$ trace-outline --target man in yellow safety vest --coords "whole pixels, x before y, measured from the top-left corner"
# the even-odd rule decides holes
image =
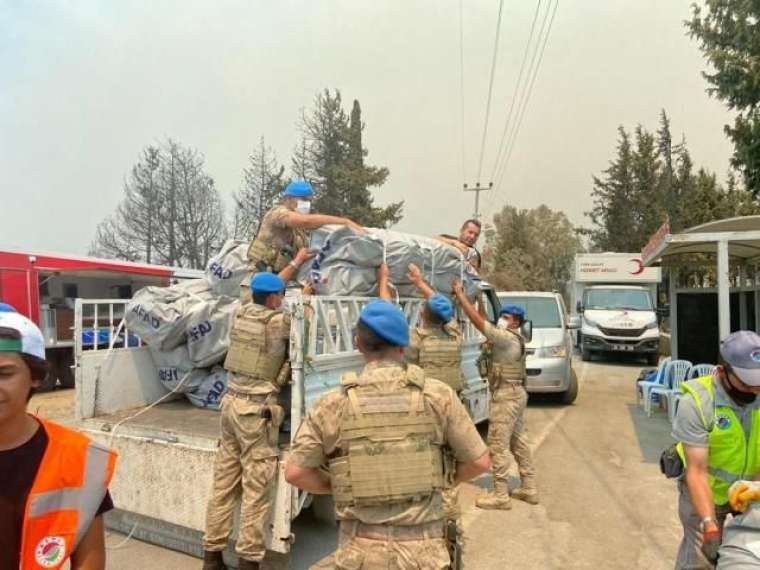
[[[679,442],[677,450],[686,470],[679,481],[679,515],[684,531],[676,563],[676,570],[713,569],[721,541],[722,525],[729,510],[728,489],[736,480],[756,478],[760,473],[760,401],[756,398],[760,391],[760,336],[751,331],[739,331],[730,335],[721,343],[720,352],[721,359],[713,374],[683,383],[682,388],[683,393],[671,433]]]

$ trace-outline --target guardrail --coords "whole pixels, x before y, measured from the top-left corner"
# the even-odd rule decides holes
[[[137,335],[130,333],[124,319],[127,304],[130,300],[116,299],[81,299],[77,298],[75,304],[74,329],[74,350],[75,366],[79,363],[83,351],[109,350],[115,348],[129,348],[142,346],[142,341]]]

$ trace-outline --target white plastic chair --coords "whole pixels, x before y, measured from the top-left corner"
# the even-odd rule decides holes
[[[698,378],[704,376],[708,376],[712,375],[715,365],[702,363],[694,365],[690,369],[687,377],[690,379]]]
[[[656,386],[651,388],[645,401],[645,411],[649,417],[652,413],[653,396],[657,394],[666,401],[669,420],[674,413],[676,394],[680,392],[680,384],[687,379],[687,375],[692,365],[691,361],[683,360],[671,360],[667,365],[664,374],[664,381],[662,386]]]
[[[664,385],[665,376],[664,375],[667,364],[671,361],[671,357],[666,357],[660,362],[654,379],[650,381],[638,381],[636,384],[636,390],[637,406],[648,399],[648,393],[651,388]]]

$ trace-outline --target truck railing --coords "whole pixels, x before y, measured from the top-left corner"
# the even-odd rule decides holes
[[[83,351],[111,350],[115,348],[135,348],[143,345],[142,340],[135,334],[130,332],[124,317],[129,300],[117,299],[85,299],[77,298],[75,302],[74,335],[74,350],[75,365],[79,363]]]

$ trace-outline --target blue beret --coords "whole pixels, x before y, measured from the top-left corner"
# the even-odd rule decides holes
[[[392,345],[404,347],[408,346],[409,342],[409,327],[406,318],[401,310],[397,306],[382,300],[376,300],[369,302],[360,314],[359,321],[365,325],[374,333],[379,337]]]
[[[430,312],[431,312],[440,319],[445,322],[449,322],[452,318],[454,313],[452,303],[444,295],[437,293],[428,299],[427,306]]]
[[[312,198],[314,193],[310,183],[302,180],[295,180],[290,183],[283,192],[283,196],[287,197],[304,198]]]
[[[721,356],[729,365],[742,382],[748,385],[760,387],[760,336],[753,332],[744,330],[732,333],[721,342],[720,349]]]
[[[521,319],[525,319],[525,311],[523,307],[519,305],[513,304],[506,304],[501,308],[500,315],[512,315],[520,318]]]
[[[252,292],[257,293],[279,293],[285,290],[285,282],[277,275],[273,273],[261,272],[254,275],[251,280],[250,285]]]
[[[9,304],[0,302],[0,312],[9,312],[13,313],[17,312],[15,308]]]

